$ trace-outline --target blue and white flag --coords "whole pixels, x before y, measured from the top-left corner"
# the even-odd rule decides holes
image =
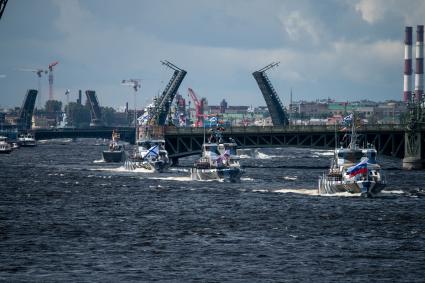
[[[137,119],[139,124],[143,125],[147,123],[147,122],[150,118],[150,115],[148,113],[144,113],[143,115],[138,118]]]
[[[151,147],[146,154],[144,158],[149,157],[157,157],[159,154],[159,146],[157,145],[155,145]]]
[[[351,114],[343,118],[343,123],[347,124],[352,122],[353,118],[353,114],[351,112]]]

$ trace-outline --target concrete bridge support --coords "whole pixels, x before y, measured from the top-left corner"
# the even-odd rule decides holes
[[[405,156],[402,161],[403,169],[410,170],[418,170],[423,169],[424,158],[423,153],[422,145],[423,143],[422,138],[423,140],[423,134],[418,131],[407,131],[405,134]]]

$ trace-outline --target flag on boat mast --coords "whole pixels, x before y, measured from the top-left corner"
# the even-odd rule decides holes
[[[347,171],[350,177],[353,177],[360,174],[366,174],[368,173],[368,169],[367,167],[368,163],[368,159],[366,158],[359,163],[354,166],[348,168]]]

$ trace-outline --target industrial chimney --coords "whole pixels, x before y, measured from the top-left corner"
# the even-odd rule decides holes
[[[77,104],[82,105],[82,92],[83,91],[79,90],[78,99],[77,100]]]
[[[418,102],[422,102],[423,95],[424,91],[423,76],[423,71],[424,49],[424,26],[422,25],[418,25],[417,27],[416,44],[416,57],[415,80],[415,101]]]
[[[411,102],[412,88],[412,27],[406,27],[405,30],[405,41],[404,70],[404,102],[407,103]]]

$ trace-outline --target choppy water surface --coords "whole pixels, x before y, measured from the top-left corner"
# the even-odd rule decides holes
[[[317,178],[329,165],[330,151],[290,148],[276,149],[260,149],[257,160],[246,156],[241,163],[246,166],[246,174],[240,184],[190,181],[187,170],[195,157],[182,159],[179,167],[163,175],[141,172],[126,172],[120,165],[100,163],[102,146],[96,146],[95,140],[79,140],[68,144],[48,142],[35,148],[22,148],[9,155],[0,155],[0,280],[7,281],[181,281],[211,282],[237,281],[244,282],[275,281],[345,282],[350,281],[388,281],[423,282],[425,256],[425,172],[408,172],[400,170],[400,160],[381,158],[389,186],[380,198],[366,199],[345,194],[330,197],[317,195]]]

